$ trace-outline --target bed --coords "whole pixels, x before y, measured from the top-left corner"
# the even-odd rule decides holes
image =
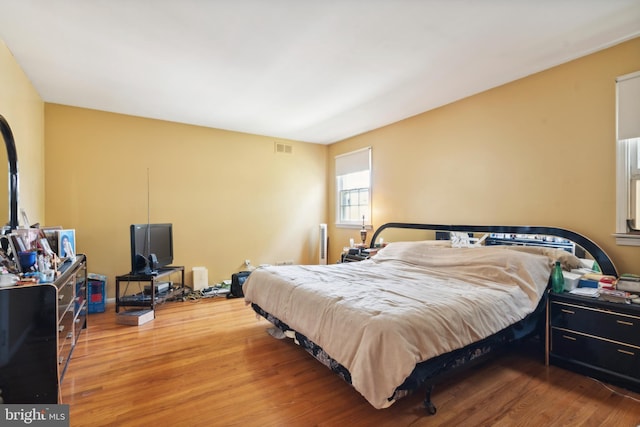
[[[424,404],[430,414],[437,412],[430,396],[434,385],[443,378],[489,358],[507,346],[542,331],[547,290],[552,266],[559,260],[565,270],[597,266],[604,274],[617,275],[616,267],[602,249],[586,237],[565,229],[545,227],[485,226],[461,226],[422,224],[389,223],[380,227],[370,240],[372,249],[384,232],[386,244],[374,255],[364,261],[329,265],[303,265],[263,267],[253,271],[243,286],[245,300],[257,314],[273,323],[272,335],[289,337],[350,384],[374,407],[380,409],[388,407],[401,398],[421,388],[426,388]],[[416,233],[417,240],[405,240],[394,233]]]

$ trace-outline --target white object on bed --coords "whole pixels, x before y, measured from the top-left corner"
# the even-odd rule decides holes
[[[256,304],[320,346],[335,360],[350,371],[353,386],[376,408],[383,408],[393,404],[388,399],[419,362],[462,347],[491,335],[522,319],[534,310],[546,287],[556,251],[545,248],[529,248],[521,251],[499,246],[476,248],[445,248],[430,242],[395,242],[382,249],[371,259],[359,262],[321,266],[280,266],[255,270],[242,287],[246,302]]]

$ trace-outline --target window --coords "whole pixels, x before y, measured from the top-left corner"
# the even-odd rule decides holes
[[[371,147],[363,149],[337,156],[336,156],[335,163],[337,202],[336,223],[339,225],[362,225],[364,217],[365,224],[371,225]]]
[[[616,234],[618,244],[640,245],[640,71],[617,78],[616,83],[617,111],[616,110],[617,125],[617,191],[616,195],[617,205]]]

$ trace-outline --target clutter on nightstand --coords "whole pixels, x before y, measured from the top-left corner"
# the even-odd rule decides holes
[[[625,273],[620,276],[617,283],[617,289],[630,292],[640,293],[640,276],[632,274],[627,274]]]

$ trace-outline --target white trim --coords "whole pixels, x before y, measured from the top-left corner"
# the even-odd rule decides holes
[[[640,235],[638,234],[617,233],[613,235],[616,239],[616,244],[624,246],[640,246]]]
[[[341,228],[359,230],[362,228],[362,224],[348,223],[337,223],[337,222],[334,224],[336,228]],[[373,226],[370,224],[365,224],[365,229],[368,231],[373,230]]]
[[[631,216],[631,200],[630,195],[631,187],[631,169],[635,164],[636,160],[631,160],[629,145],[631,140],[639,136],[638,118],[640,118],[640,102],[637,94],[640,90],[640,86],[637,81],[629,82],[640,77],[640,71],[616,77],[616,133],[615,137],[616,151],[616,229],[615,237],[617,245],[627,245],[640,246],[640,235],[630,233],[626,222]],[[625,108],[621,115],[621,107]],[[622,82],[624,88],[620,87]]]
[[[334,215],[336,227],[343,228],[361,229],[362,225],[362,220],[340,222],[340,189],[337,182],[339,177],[347,173],[352,173],[367,170],[363,169],[364,165],[364,156],[359,155],[366,153],[366,163],[368,163],[369,183],[369,198],[368,215],[365,215],[365,229],[372,229],[371,225],[373,221],[371,217],[373,209],[372,204],[372,189],[373,185],[372,178],[372,147],[369,146],[335,156],[334,161],[335,168],[334,178],[336,187],[334,196],[336,205]],[[354,162],[340,160],[349,157],[355,158]]]
[[[628,173],[627,144],[626,140],[616,141],[616,234],[627,234],[628,201],[629,187]]]
[[[616,83],[630,79],[638,77],[640,77],[640,71],[636,71],[636,72],[629,73],[621,76],[616,77]]]

